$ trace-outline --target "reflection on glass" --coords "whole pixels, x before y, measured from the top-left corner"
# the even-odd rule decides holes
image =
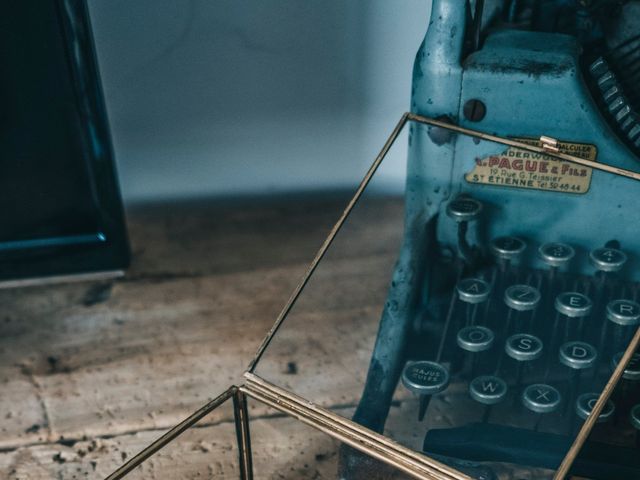
[[[382,185],[399,163],[395,155],[381,167],[302,293],[255,371],[259,376],[455,468],[473,478],[553,478],[640,322],[638,271],[640,249],[634,227],[637,216],[635,182],[536,153],[455,134],[455,151],[433,146],[433,128],[414,124],[410,133],[410,152],[405,187]],[[615,396],[603,411],[590,441],[599,440],[597,448],[588,443],[571,472],[582,477],[598,479],[640,478],[640,466],[633,448],[616,448],[631,437],[632,420],[622,427],[616,416],[624,403],[625,419],[639,400],[635,373],[640,361],[632,363]],[[341,457],[342,478],[359,478],[357,463],[346,454]],[[574,145],[560,142],[561,150]],[[344,407],[356,407],[353,415]]]

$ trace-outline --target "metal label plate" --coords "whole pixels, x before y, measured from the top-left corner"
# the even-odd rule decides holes
[[[525,151],[514,147],[509,147],[504,153],[482,158],[477,158],[473,170],[465,174],[465,180],[470,183],[558,192],[574,194],[586,194],[590,188],[593,169],[566,161],[556,159],[543,154]],[[561,141],[558,145],[560,152],[595,161],[597,157],[597,146],[590,144],[565,142]],[[542,146],[538,139],[524,138],[516,138],[515,140],[537,146]]]

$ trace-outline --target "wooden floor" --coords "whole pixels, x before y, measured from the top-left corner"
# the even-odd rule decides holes
[[[240,375],[347,201],[345,195],[327,195],[315,198],[256,199],[239,204],[226,202],[190,203],[139,207],[127,213],[133,256],[132,265],[125,277],[112,282],[82,283],[0,291],[0,478],[16,480],[101,478],[185,416],[234,383],[243,382]],[[336,478],[336,445],[332,440],[262,406],[250,404],[256,478]],[[147,479],[238,478],[232,413],[229,406],[216,411],[130,477]],[[396,247],[369,240],[383,236],[365,220],[372,218],[401,218],[401,205],[387,201],[362,214],[339,253],[329,259],[337,270],[361,271],[367,275],[382,262],[387,269]],[[264,374],[290,380],[304,390],[306,374],[322,368],[312,360],[316,350],[326,357],[332,353],[310,341],[304,329],[287,333],[283,344],[275,344]],[[369,344],[353,349],[351,368],[329,372],[330,384],[318,386],[324,404],[349,415],[359,393],[369,354]],[[306,312],[341,349],[359,335],[356,328],[369,329],[367,338],[373,338],[375,324],[346,326],[343,317],[321,299],[315,299]],[[357,322],[368,301],[363,296],[349,315]],[[366,283],[366,275],[353,280]]]

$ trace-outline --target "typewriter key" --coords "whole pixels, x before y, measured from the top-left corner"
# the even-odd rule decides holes
[[[529,311],[535,309],[539,302],[541,297],[540,292],[536,288],[529,285],[512,285],[505,290],[504,299],[505,303],[512,309],[519,311]]]
[[[458,251],[461,258],[467,264],[473,265],[477,259],[479,251],[469,245],[466,236],[469,222],[477,219],[482,211],[482,204],[478,201],[465,195],[461,195],[449,203],[446,209],[447,215],[455,221],[458,225]]]
[[[448,216],[457,222],[467,222],[475,220],[478,218],[483,208],[482,203],[468,196],[460,196],[447,204],[446,212]]]
[[[467,278],[458,282],[456,287],[459,299],[465,303],[476,304],[484,302],[489,298],[490,290],[490,286],[485,280],[474,278]]]
[[[632,326],[640,324],[640,304],[633,301],[620,299],[622,300],[614,300],[608,303],[606,310],[608,320],[609,320],[619,325],[626,326]]]
[[[613,248],[603,247],[591,251],[589,255],[590,261],[597,270],[604,272],[616,272],[622,269],[627,260],[627,255],[620,250]]]
[[[556,297],[554,304],[556,311],[560,314],[566,317],[580,319],[576,327],[570,322],[565,322],[565,328],[564,341],[569,340],[572,335],[580,335],[583,331],[583,326],[584,318],[590,314],[593,307],[593,303],[587,296],[577,292],[563,292]],[[554,347],[559,318],[556,316],[552,333],[553,342],[550,343],[550,348]]]
[[[508,338],[505,344],[505,352],[512,358],[520,362],[531,361],[538,359],[542,355],[543,349],[543,342],[537,337],[530,334],[515,334]]]
[[[589,315],[592,309],[592,301],[586,296],[577,292],[565,292],[560,294],[556,298],[554,304],[556,311],[570,318],[583,317]]]
[[[638,398],[638,389],[640,385],[640,353],[634,353],[632,356],[623,373],[621,381],[613,393],[615,399],[617,404],[622,406],[624,411],[625,406],[631,399]],[[611,369],[615,370],[625,352],[621,351],[612,357],[611,364]],[[619,421],[619,414],[617,417]]]
[[[466,318],[464,323],[466,326],[475,325],[478,308],[478,304],[484,302],[489,298],[490,292],[490,286],[485,280],[474,278],[467,278],[458,282],[456,289],[458,294],[458,298],[463,302],[467,304],[466,311]]]
[[[632,357],[624,371],[622,378],[633,382],[637,382],[640,378],[640,353],[634,353]],[[618,365],[624,353],[622,351],[615,354],[612,359],[611,364],[612,369],[615,369]]]
[[[637,404],[631,408],[630,413],[629,419],[631,424],[636,431],[635,441],[637,449],[640,448],[640,404]]]
[[[526,243],[519,238],[510,236],[504,236],[492,240],[490,246],[491,252],[499,259],[509,261],[516,259],[523,253],[526,248]]]
[[[559,358],[560,362],[568,367],[577,371],[593,367],[596,363],[597,355],[596,349],[591,345],[585,342],[577,341],[571,341],[562,345],[559,352]]]
[[[506,382],[497,376],[489,375],[483,375],[473,379],[469,386],[470,396],[476,401],[485,405],[494,405],[500,403],[506,397],[507,391],[507,386]]]
[[[404,386],[410,391],[419,395],[420,399],[419,414],[419,422],[423,419],[427,410],[431,397],[443,391],[448,387],[450,378],[447,369],[439,363],[431,361],[416,361],[407,363],[404,368],[401,379]]]
[[[555,242],[553,243],[546,243],[540,246],[538,252],[540,257],[545,263],[553,268],[556,268],[567,264],[575,255],[575,250],[570,245]]]
[[[612,341],[613,351],[617,351],[624,348],[633,333],[634,327],[640,324],[640,305],[634,301],[621,299],[619,300],[614,300],[608,303],[606,309],[606,313],[607,319],[613,323],[613,339]],[[608,326],[608,322],[604,323],[602,331],[602,337],[605,337]],[[600,339],[604,342],[605,338]]]
[[[515,377],[515,387],[518,391],[522,382],[523,369],[525,363],[540,358],[543,352],[543,342],[537,337],[530,334],[515,334],[507,339],[505,345],[505,353],[511,358],[517,361]]]
[[[497,376],[489,375],[484,375],[475,378],[470,382],[469,391],[471,398],[485,406],[482,421],[484,423],[488,422],[492,406],[503,401],[507,393],[507,386],[506,382]]]
[[[524,284],[519,285],[512,285],[505,290],[504,299],[505,304],[509,307],[505,328],[507,334],[511,333],[511,327],[512,319],[515,315],[516,327],[518,331],[522,329],[522,318],[520,312],[531,311],[535,309],[539,303],[541,296],[539,290],[532,286]]]
[[[469,326],[460,330],[457,335],[457,343],[460,348],[473,353],[480,352],[490,349],[494,341],[494,334],[490,329],[480,326]]]
[[[593,346],[585,342],[575,341],[564,343],[560,348],[559,353],[559,359],[561,363],[571,369],[571,379],[567,394],[567,406],[573,403],[579,389],[581,370],[590,368],[594,366],[597,358],[597,351]]]
[[[465,371],[469,371],[473,379],[475,372],[479,359],[478,353],[490,349],[494,342],[494,334],[490,329],[480,326],[469,326],[461,329],[457,335],[456,340],[459,347],[466,351],[466,364]]]
[[[586,420],[591,413],[600,395],[596,393],[584,393],[578,397],[575,407],[575,411],[579,418]],[[615,406],[611,400],[608,400],[598,418],[596,423],[603,423],[611,419],[615,411]]]
[[[522,403],[529,410],[538,414],[533,430],[537,431],[542,419],[542,414],[551,413],[557,410],[561,403],[561,393],[555,388],[546,384],[534,384],[529,386],[522,392]]]
[[[530,410],[537,413],[550,413],[556,411],[561,402],[561,393],[555,388],[546,384],[534,384],[528,386],[524,391],[522,395],[522,401],[524,406]]]

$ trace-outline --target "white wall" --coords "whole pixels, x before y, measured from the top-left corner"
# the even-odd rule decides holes
[[[428,24],[429,0],[89,0],[89,5],[123,194],[128,203],[161,197],[168,198],[274,192],[351,186],[359,180],[402,113],[408,109],[413,58]],[[407,143],[403,138],[394,154],[404,157]],[[401,167],[384,174],[396,179],[404,177]]]

